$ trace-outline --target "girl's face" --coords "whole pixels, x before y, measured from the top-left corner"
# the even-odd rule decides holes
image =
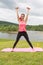
[[[21,19],[23,20],[25,18],[25,14],[21,14]]]

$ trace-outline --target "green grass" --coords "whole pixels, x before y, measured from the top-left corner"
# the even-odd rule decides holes
[[[30,52],[2,52],[0,51],[0,65],[43,65],[43,52],[32,52],[34,53]],[[10,40],[0,39],[0,50],[1,50],[4,48],[9,48],[10,47],[11,48],[12,47],[14,42],[16,42],[14,40]],[[19,41],[16,47],[20,47],[18,48],[23,47],[29,47],[28,43],[25,41]],[[33,46],[36,47],[42,47],[43,49],[43,42],[32,42]]]

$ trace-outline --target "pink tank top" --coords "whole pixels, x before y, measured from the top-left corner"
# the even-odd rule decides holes
[[[19,31],[21,32],[26,31],[26,25],[25,21],[20,21],[19,24]]]

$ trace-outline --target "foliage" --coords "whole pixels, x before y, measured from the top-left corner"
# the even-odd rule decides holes
[[[7,31],[5,32],[12,31],[17,31],[18,29],[18,24],[15,24],[7,22],[0,21],[0,31]],[[35,25],[37,26],[27,25],[26,28],[27,30],[38,31],[43,31],[43,25],[37,25],[39,26]]]
[[[26,29],[27,27],[27,30],[38,31],[43,31],[43,25],[37,25],[39,26],[35,25],[36,26],[27,25]]]

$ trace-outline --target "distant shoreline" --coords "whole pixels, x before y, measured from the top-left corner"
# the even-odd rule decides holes
[[[0,31],[1,32],[6,33],[15,34],[19,31]]]
[[[18,33],[18,31],[0,31],[1,32],[3,33],[15,34]],[[43,31],[37,31],[37,32],[39,32],[39,33],[43,33]],[[27,30],[28,33],[29,31],[33,31],[33,30]],[[36,32],[36,31],[35,31]]]

